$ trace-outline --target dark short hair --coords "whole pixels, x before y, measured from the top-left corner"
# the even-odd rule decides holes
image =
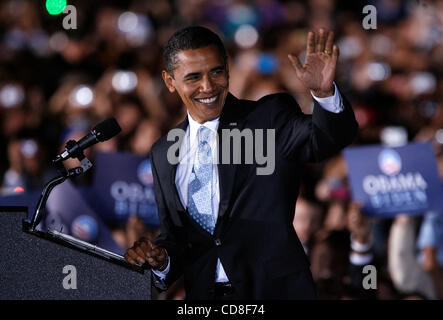
[[[173,70],[177,67],[177,54],[183,50],[192,50],[214,45],[216,46],[225,63],[227,60],[227,56],[225,48],[219,36],[211,30],[201,26],[191,26],[181,29],[174,33],[168,41],[163,50],[164,67],[169,74],[172,74]]]

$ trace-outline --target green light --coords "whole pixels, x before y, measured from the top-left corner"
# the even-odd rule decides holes
[[[46,0],[46,8],[49,14],[52,15],[57,15],[63,12],[63,11],[67,4],[67,1],[65,0]]]

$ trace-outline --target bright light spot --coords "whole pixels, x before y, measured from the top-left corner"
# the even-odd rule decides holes
[[[17,186],[19,187],[15,187],[14,190],[14,192],[24,192],[25,191],[23,187]]]
[[[431,93],[435,90],[436,86],[436,81],[435,77],[432,73],[426,72],[419,72],[412,76],[412,77],[410,81],[411,89],[412,87],[413,92],[417,95],[425,93]]]
[[[350,37],[345,37],[338,41],[338,45],[340,52],[340,56],[345,59],[354,58],[358,56],[362,53],[363,47],[361,42],[359,38],[348,36]]]
[[[436,132],[435,137],[436,141],[440,144],[443,144],[443,129],[438,129]]]
[[[14,107],[20,105],[24,100],[25,94],[23,88],[19,86],[12,84],[7,84],[1,88],[0,93],[0,103],[3,107],[8,108]]]
[[[21,146],[21,152],[25,158],[32,158],[36,153],[38,151],[38,147],[37,143],[33,140],[32,139],[28,139],[24,141]]]
[[[126,93],[131,91],[136,87],[138,82],[137,77],[135,73],[131,71],[117,71],[114,75],[112,79],[112,85],[115,91],[119,92],[120,93]]]
[[[94,94],[92,90],[89,86],[84,85],[80,85],[76,87],[75,87],[73,91],[72,91],[69,99],[71,103],[75,106],[83,108],[89,107],[89,106],[92,102],[94,98]]]
[[[396,126],[389,126],[384,128],[381,132],[380,137],[383,144],[392,147],[396,147],[404,145],[408,142],[408,135],[406,130],[404,127]]]
[[[136,14],[132,12],[124,12],[119,16],[117,24],[118,24],[118,27],[121,32],[128,33],[133,31],[136,29],[138,20]]]
[[[46,0],[46,8],[49,14],[52,15],[57,15],[63,12],[63,11],[67,4],[67,1],[65,0]]]
[[[241,25],[237,30],[234,37],[235,39],[236,44],[240,47],[246,49],[253,47],[257,42],[259,37],[259,35],[255,27],[251,25]]]
[[[374,62],[370,62],[372,63],[368,63],[366,69],[368,77],[373,81],[381,81],[385,80],[390,77],[391,72],[391,68],[386,63]]]
[[[117,24],[119,31],[125,35],[125,37],[130,44],[136,46],[143,44],[152,34],[152,26],[151,22],[147,16],[140,14],[136,14],[132,12],[124,12],[119,16]]]

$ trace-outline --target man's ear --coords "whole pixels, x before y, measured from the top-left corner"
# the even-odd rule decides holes
[[[175,88],[173,84],[173,79],[172,75],[171,75],[165,70],[163,70],[162,73],[162,77],[165,84],[171,93],[175,92]]]

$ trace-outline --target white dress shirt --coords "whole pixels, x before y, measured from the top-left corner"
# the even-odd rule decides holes
[[[214,166],[213,165],[212,186],[212,210],[214,217],[214,221],[217,221],[220,198],[219,181],[217,165],[217,143],[216,136],[219,123],[219,118],[200,124],[194,120],[188,112],[188,118],[189,124],[180,150],[179,161],[176,172],[175,181],[181,202],[184,208],[187,208],[188,196],[188,186],[198,146],[198,142],[197,131],[201,125],[205,126],[213,132],[210,143]],[[317,100],[321,107],[328,111],[335,113],[340,113],[343,109],[342,99],[334,82],[335,91],[333,96],[322,98],[318,98],[311,93],[313,98]],[[216,269],[216,282],[226,282],[229,280],[219,258],[218,258]],[[169,271],[170,265],[168,256],[168,264],[165,270],[161,271],[152,269],[152,271],[163,280]]]

